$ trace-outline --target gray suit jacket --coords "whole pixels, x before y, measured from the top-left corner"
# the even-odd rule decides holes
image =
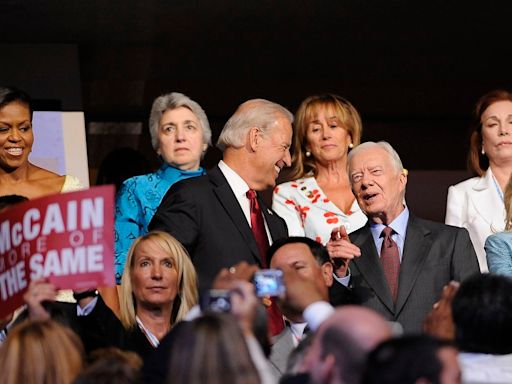
[[[397,303],[393,303],[391,295],[371,233],[369,224],[349,235],[351,241],[361,249],[361,256],[351,261],[351,277],[350,286],[357,300],[362,304],[377,311],[388,320],[400,322],[406,333],[421,331],[424,319],[440,296],[443,287],[451,280],[461,281],[473,274],[479,273],[477,257],[466,229],[446,225],[417,218],[410,214],[400,269]]]
[[[293,342],[293,335],[291,331],[290,327],[287,322],[284,330],[279,334],[272,338],[272,343],[271,354],[269,358],[271,364],[272,370],[272,374],[278,379],[285,373],[290,352],[296,348]]]

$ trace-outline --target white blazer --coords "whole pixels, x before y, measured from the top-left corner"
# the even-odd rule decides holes
[[[505,212],[503,200],[499,194],[497,188],[491,169],[487,169],[485,176],[472,178],[450,187],[448,191],[446,216],[445,223],[453,226],[465,227],[468,231],[477,255],[481,272],[488,272],[488,269],[484,247],[485,241],[488,236],[494,233],[502,231],[505,225]]]

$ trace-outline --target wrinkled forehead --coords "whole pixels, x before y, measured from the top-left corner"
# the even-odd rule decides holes
[[[378,166],[388,167],[391,166],[392,168],[392,161],[390,156],[388,152],[381,148],[376,146],[376,147],[365,148],[353,153],[350,157],[348,165],[350,173],[355,171],[359,171],[370,168]]]

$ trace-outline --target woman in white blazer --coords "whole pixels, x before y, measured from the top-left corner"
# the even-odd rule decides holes
[[[446,224],[464,227],[468,229],[472,241],[479,260],[480,268],[483,273],[488,271],[484,246],[486,238],[491,234],[504,230],[505,214],[503,193],[512,172],[512,93],[504,90],[494,90],[481,97],[475,108],[475,125],[471,136],[469,160],[470,169],[479,176],[471,178],[449,188],[447,201]]]

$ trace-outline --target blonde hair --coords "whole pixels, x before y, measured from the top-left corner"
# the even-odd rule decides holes
[[[297,111],[295,117],[295,125],[293,147],[292,167],[289,178],[294,179],[301,178],[307,175],[316,175],[317,168],[314,159],[310,157],[306,157],[307,133],[308,125],[320,109],[325,109],[332,112],[340,122],[343,128],[347,130],[351,138],[354,148],[360,143],[362,131],[362,123],[359,113],[349,101],[337,95],[331,94],[309,96],[302,102]]]
[[[67,327],[51,320],[43,321],[25,321],[11,330],[5,343],[0,349],[0,382],[4,384],[39,384],[43,383],[60,384],[71,384],[82,369],[84,352],[82,344],[78,336]]]
[[[121,282],[121,287],[119,295],[120,307],[120,319],[123,325],[127,329],[131,329],[135,327],[136,323],[136,304],[133,292],[131,279],[137,247],[144,241],[150,241],[159,246],[174,259],[178,275],[178,294],[173,303],[171,323],[181,320],[184,316],[198,301],[197,284],[197,277],[195,269],[186,250],[179,241],[166,232],[158,231],[152,231],[136,239],[129,250]],[[177,303],[178,307],[174,307]]]

